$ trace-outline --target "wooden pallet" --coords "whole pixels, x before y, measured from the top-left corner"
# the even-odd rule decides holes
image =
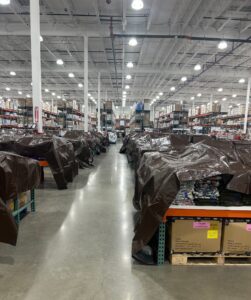
[[[218,254],[208,254],[204,253],[206,254],[171,254],[170,257],[170,263],[173,265],[220,265],[224,264],[224,260],[222,256]]]
[[[250,266],[251,264],[251,256],[243,255],[225,255],[223,256],[224,260],[224,265],[245,265]]]
[[[174,265],[247,265],[251,266],[251,256],[241,255],[233,255],[211,254],[189,254],[183,253],[185,254],[171,254],[169,259],[171,264]]]

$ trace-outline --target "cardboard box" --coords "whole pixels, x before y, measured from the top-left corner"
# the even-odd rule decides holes
[[[105,110],[106,109],[112,110],[113,108],[113,102],[112,101],[108,101],[104,103]]]
[[[172,111],[182,111],[182,105],[180,104],[173,104],[172,107]]]
[[[203,114],[207,113],[207,105],[201,105],[201,114]]]
[[[20,208],[24,206],[28,201],[28,197],[27,192],[22,192],[24,193],[19,193],[18,196],[19,202],[19,206]]]
[[[221,112],[221,105],[213,103],[208,103],[207,106],[207,112]]]
[[[197,252],[202,253],[211,253],[220,252],[221,248],[221,242],[222,222],[217,220],[176,220],[170,223],[169,229],[170,245],[169,250],[170,248],[171,253],[193,253]]]
[[[7,208],[12,212],[14,211],[14,201],[15,200],[11,199],[7,201],[6,204]]]
[[[201,114],[201,110],[200,107],[196,107],[195,110],[195,115],[200,115]]]
[[[230,221],[230,222],[226,221],[224,225],[223,234],[223,253],[230,254],[244,254],[248,252],[251,252],[251,223]]]

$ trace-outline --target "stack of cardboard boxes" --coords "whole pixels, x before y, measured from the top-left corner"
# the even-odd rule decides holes
[[[14,212],[14,211],[16,207],[21,208],[28,202],[28,196],[27,192],[22,192],[24,193],[19,193],[16,199],[11,199],[7,201],[6,205],[8,209],[12,212]]]
[[[251,253],[251,220],[224,220],[220,219],[214,220],[202,220],[188,219],[184,220],[180,219],[176,219],[168,224],[169,232],[169,249],[170,253],[219,253],[229,255],[246,255]]]
[[[219,113],[223,110],[221,110],[221,105],[216,103],[210,103],[206,104],[189,109],[189,116],[194,116],[202,114],[213,113]]]

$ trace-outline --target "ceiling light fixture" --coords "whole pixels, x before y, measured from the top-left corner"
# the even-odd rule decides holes
[[[127,64],[127,68],[133,68],[134,66],[132,62],[128,62]]]
[[[239,83],[242,83],[240,84],[245,83],[245,79],[243,78],[242,77],[239,81]]]
[[[64,63],[65,62],[61,59],[57,59],[56,63],[59,65],[63,65]]]
[[[43,38],[40,34],[40,42],[43,42]]]
[[[16,72],[12,71],[10,73],[11,76],[16,76]]]
[[[194,100],[196,98],[193,96],[189,99]]]
[[[237,94],[233,94],[232,97],[235,98],[237,97]]]
[[[218,88],[218,92],[222,92],[223,90],[223,88]]]
[[[217,100],[213,102],[215,103],[215,104],[219,102]]]
[[[158,96],[156,96],[156,99],[160,99],[160,97]]]
[[[202,67],[201,66],[200,64],[196,64],[194,67],[195,72],[196,71],[200,71]]]
[[[160,91],[159,96],[163,96],[163,92],[161,92]]]
[[[68,77],[73,78],[76,76],[72,73],[70,73],[69,72]]]
[[[201,97],[202,95],[203,94],[199,93],[198,92],[197,97]]]
[[[57,96],[57,99],[61,99],[61,96]]]
[[[132,78],[132,76],[128,74],[126,77],[127,80],[131,80]]]
[[[228,99],[225,97],[221,99],[223,100],[221,101],[226,101]]]
[[[130,39],[128,44],[133,47],[137,46],[138,44],[137,39],[136,38],[132,38]]]
[[[31,98],[31,95],[29,94],[26,95],[27,98]]]
[[[238,103],[237,105],[240,106],[242,104]]]
[[[21,95],[22,95],[22,91],[18,91],[18,94]]]
[[[83,84],[81,83],[79,83],[78,86],[79,88],[83,88]]]
[[[181,79],[182,83],[183,82],[187,81],[187,77],[185,76],[184,75]]]
[[[125,89],[130,89],[130,87],[131,86],[127,85],[126,84]]]
[[[0,0],[0,5],[9,5],[10,4],[10,0]]]
[[[55,92],[51,92],[53,93],[50,95],[55,96],[56,95]]]
[[[136,10],[140,10],[143,9],[144,5],[143,1],[141,0],[133,0],[132,4],[131,5],[132,9]]]
[[[9,91],[12,90],[8,87],[4,88],[7,90],[5,91]]]
[[[218,45],[218,49],[223,50],[227,48],[228,46],[227,42],[223,40],[221,41],[220,41]]]
[[[88,96],[91,97],[91,95],[92,94],[88,93]]]
[[[128,93],[125,91],[123,91],[123,95],[126,95]]]
[[[45,89],[45,92],[48,93],[49,91],[49,89]]]
[[[170,88],[170,91],[175,91],[176,88],[174,86]]]

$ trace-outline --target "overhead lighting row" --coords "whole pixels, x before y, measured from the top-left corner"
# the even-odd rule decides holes
[[[97,104],[97,103],[93,96],[89,93],[88,92],[88,96],[95,105]]]
[[[159,92],[159,94],[154,98],[150,104],[150,106],[154,104],[156,101],[160,99],[160,96],[163,96],[163,92]]]
[[[10,4],[10,0],[0,0],[0,5],[9,5]]]

